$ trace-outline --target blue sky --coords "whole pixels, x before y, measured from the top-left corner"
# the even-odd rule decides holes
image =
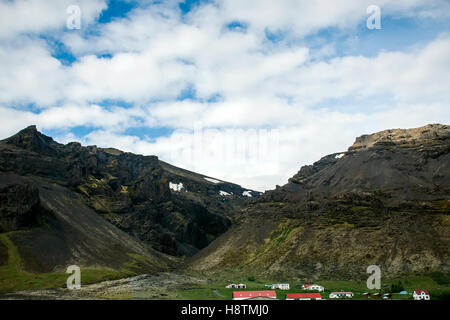
[[[36,124],[41,131],[64,143],[75,140],[79,142],[144,154],[153,154],[176,165],[259,190],[271,189],[277,184],[284,184],[303,164],[309,164],[330,153],[343,151],[352,144],[356,136],[393,127],[416,127],[432,122],[449,123],[450,25],[450,3],[444,0],[390,1],[319,1],[312,5],[310,1],[296,0],[271,1],[267,0],[177,1],[34,0],[30,1],[0,1],[0,63],[3,71],[0,77],[1,135],[3,139],[29,124]],[[382,29],[369,30],[365,24],[369,16],[366,11],[368,5],[379,5]],[[79,5],[81,29],[67,29],[67,6]],[[28,12],[39,12],[31,17]]]

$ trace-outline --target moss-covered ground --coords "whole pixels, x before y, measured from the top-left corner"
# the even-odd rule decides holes
[[[20,256],[16,247],[9,237],[10,233],[0,233],[0,243],[7,248],[8,255],[6,264],[0,265],[0,293],[7,293],[25,290],[29,290],[48,289],[61,287],[65,287],[67,279],[70,275],[64,272],[38,273],[29,272],[25,270]],[[145,258],[138,255],[132,255],[129,262],[119,271],[109,269],[93,268],[83,268],[81,274],[81,283],[86,284],[97,283],[102,281],[119,279],[136,275],[139,267]]]

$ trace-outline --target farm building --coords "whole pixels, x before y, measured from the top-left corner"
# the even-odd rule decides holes
[[[271,289],[290,290],[288,289],[290,289],[290,285],[286,283],[281,283],[283,284],[272,284]]]
[[[353,298],[354,294],[351,292],[332,292],[331,294],[330,292],[329,298]]]
[[[413,295],[414,300],[430,300],[430,295],[427,290],[414,290]]]
[[[324,287],[319,285],[313,284],[304,284],[303,286],[302,284],[302,289],[305,290],[316,290],[320,292],[323,292],[324,291]]]
[[[233,300],[276,300],[276,292],[273,290],[264,290],[262,291],[234,291],[233,294]]]
[[[229,285],[225,286],[225,288],[230,288],[241,289],[245,289],[246,287],[246,285],[244,284],[227,284]]]
[[[286,296],[286,300],[323,300],[321,294],[319,293],[288,293]]]

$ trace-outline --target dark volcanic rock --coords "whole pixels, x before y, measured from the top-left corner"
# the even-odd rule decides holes
[[[82,196],[54,183],[50,183],[39,177],[24,177],[9,173],[0,173],[0,187],[2,191],[2,223],[12,221],[11,225],[22,231],[5,234],[15,247],[20,256],[21,270],[16,271],[43,272],[64,271],[67,266],[75,264],[83,268],[106,268],[120,270],[126,268],[130,271],[141,272],[155,272],[167,269],[172,262],[166,256],[151,249],[111,224],[84,204]],[[0,255],[4,256],[3,245]],[[4,219],[4,212],[8,213]],[[134,260],[138,258],[139,264]]]
[[[305,166],[285,185],[267,192],[257,201],[246,207],[234,226],[205,249],[188,261],[189,268],[214,272],[229,271],[251,274],[257,269],[259,274],[298,277],[305,279],[325,278],[338,279],[364,279],[367,266],[374,264],[380,266],[384,276],[424,274],[434,271],[449,273],[450,266],[450,127],[445,125],[429,125],[421,128],[404,130],[395,129],[357,138],[355,144],[345,152],[329,155],[310,166]]]
[[[160,161],[158,157],[137,155],[110,148],[104,149],[93,146],[84,147],[75,142],[63,145],[37,131],[36,126],[30,126],[11,137],[0,142],[0,172],[8,172],[26,176],[34,176],[48,179],[82,195],[83,201],[110,222],[140,240],[144,241],[159,251],[175,255],[193,254],[208,244],[228,228],[233,213],[237,207],[245,205],[249,199],[243,195],[244,189],[237,185],[225,182],[215,184],[206,180],[204,176],[175,167]],[[170,190],[169,183],[183,183],[184,187],[182,192]],[[18,221],[33,214],[33,209],[23,210]],[[14,199],[18,207],[20,202],[35,203],[30,199]],[[221,190],[234,194],[226,198],[220,195]],[[15,228],[19,228],[22,222],[14,222]],[[250,190],[253,196],[258,196],[256,192]],[[10,228],[12,222],[5,223]]]
[[[31,184],[12,184],[10,185],[0,187],[0,232],[13,231],[24,229],[28,229],[39,224],[40,217],[45,210],[40,205],[40,201],[38,188]]]

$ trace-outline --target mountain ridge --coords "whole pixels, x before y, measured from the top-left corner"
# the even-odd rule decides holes
[[[449,270],[450,190],[450,130],[447,125],[434,124],[414,129],[394,129],[356,138],[355,143],[346,151],[325,156],[311,165],[304,166],[284,185],[261,194],[234,184],[176,167],[153,156],[136,155],[113,148],[84,147],[76,142],[61,144],[40,133],[35,126],[28,127],[11,137],[0,142],[0,234],[6,234],[17,248],[26,270],[36,272],[58,270],[69,263],[120,270],[132,268],[135,273],[153,273],[171,269],[218,274],[270,275],[308,279],[325,278],[356,278],[365,276],[365,268],[371,264],[379,265],[387,276],[391,276]],[[0,266],[8,262],[8,252],[0,241]],[[61,244],[49,250],[54,242]],[[104,233],[95,230],[109,230]]]
[[[303,166],[285,185],[266,192],[256,201],[243,208],[239,220],[226,232],[199,253],[188,260],[185,266],[192,270],[215,274],[222,272],[249,274],[255,273],[282,277],[317,278],[364,278],[367,266],[374,264],[379,265],[385,275],[421,274],[432,271],[449,272],[450,218],[450,128],[445,125],[434,124],[418,128],[403,130],[389,130],[357,138],[355,142],[347,151],[323,157],[312,165]]]
[[[0,215],[0,232],[12,233],[11,240],[29,261],[28,265],[31,269],[48,271],[79,259],[78,264],[92,266],[98,265],[118,270],[127,260],[127,253],[145,256],[148,261],[142,264],[142,271],[166,270],[175,264],[179,257],[195,254],[230,226],[234,209],[248,202],[249,198],[241,194],[246,190],[238,185],[222,181],[214,183],[205,179],[209,177],[176,167],[161,161],[155,156],[136,155],[113,148],[84,147],[78,142],[61,144],[39,132],[36,126],[29,126],[11,137],[0,141],[0,204],[2,211]],[[118,251],[111,251],[117,241],[113,239],[104,242],[104,236],[91,237],[82,230],[75,231],[77,239],[91,239],[93,247],[97,247],[95,242],[104,243],[103,249],[91,251],[86,249],[74,250],[75,255],[66,253],[68,247],[78,247],[74,240],[59,231],[74,228],[71,224],[77,224],[77,218],[72,211],[90,218],[100,228],[105,228],[111,236],[121,234],[124,239],[131,239],[123,250],[125,257]],[[41,258],[26,249],[28,240],[37,245],[31,246],[37,251],[45,251],[51,243],[38,240],[44,237],[44,230],[67,245],[59,251],[47,250],[62,259]],[[170,183],[184,185],[183,190],[171,190]],[[106,259],[100,251],[108,252],[117,259]],[[229,192],[230,196],[221,196],[220,189]],[[55,199],[49,193],[50,188],[54,194]],[[260,193],[252,191],[254,197]]]

